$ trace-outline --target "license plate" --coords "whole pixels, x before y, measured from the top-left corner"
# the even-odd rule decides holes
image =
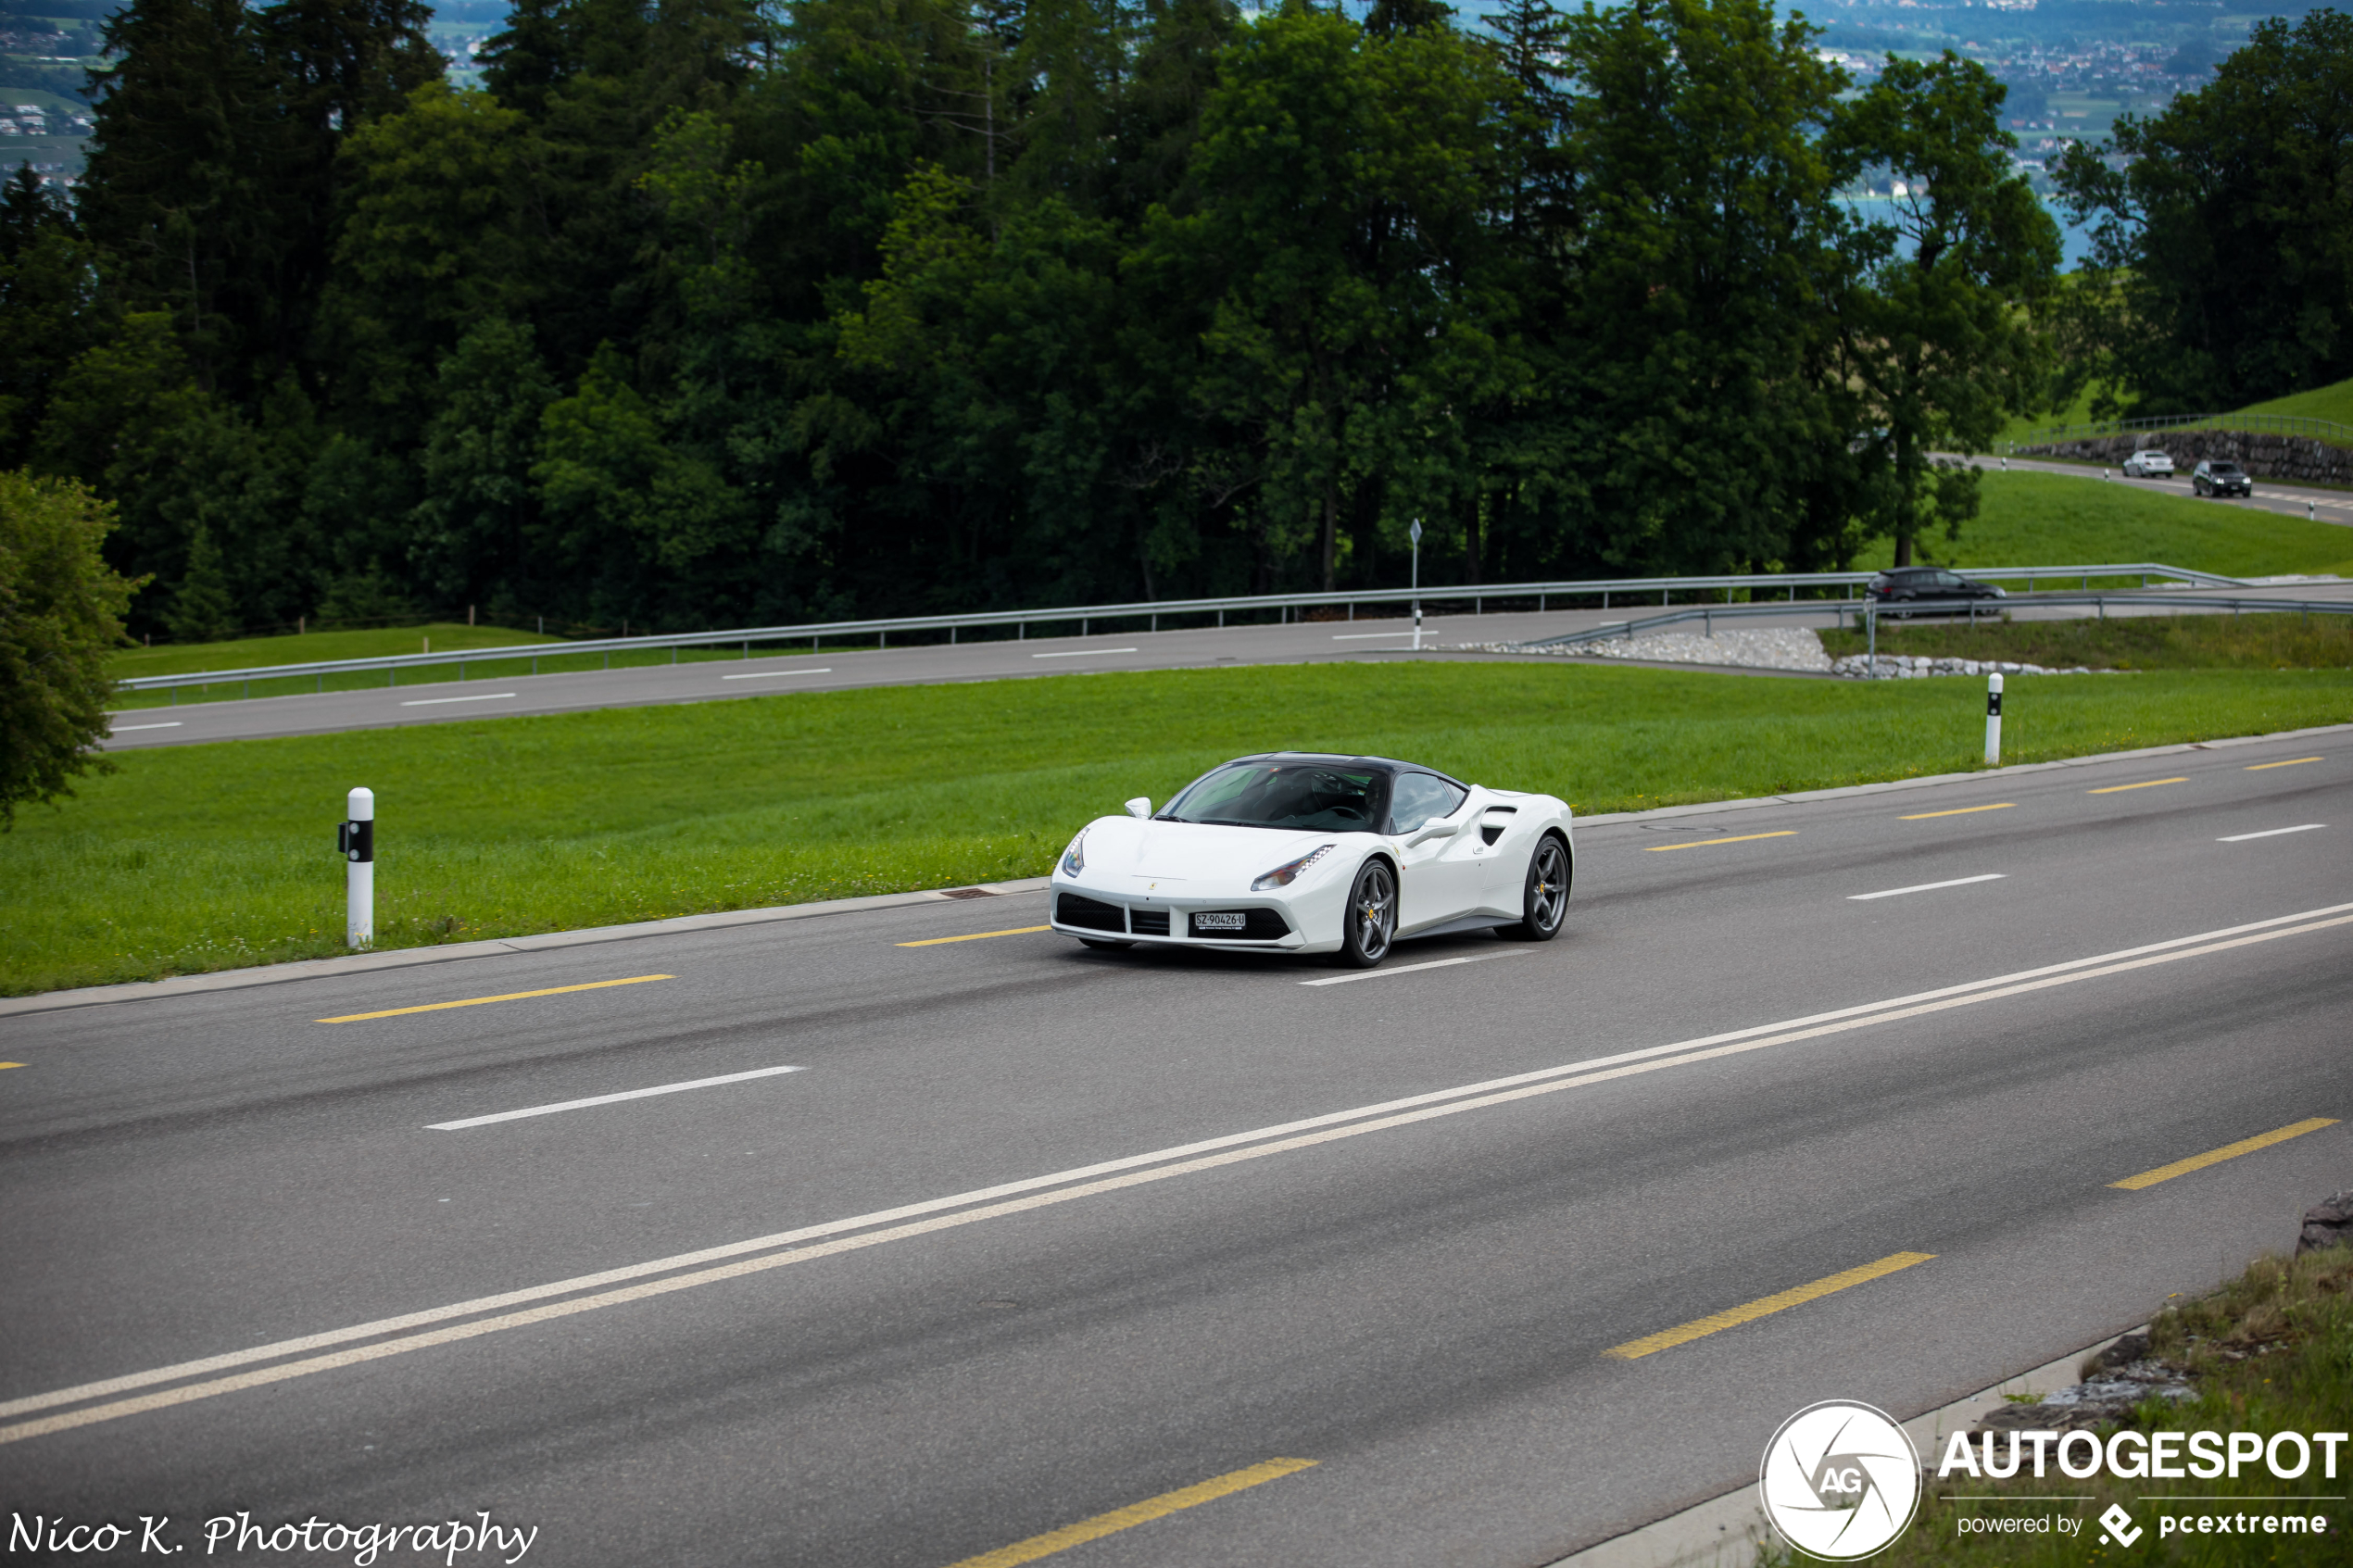
[[[1242,912],[1199,912],[1192,917],[1196,929],[1240,930],[1246,926],[1246,915]]]

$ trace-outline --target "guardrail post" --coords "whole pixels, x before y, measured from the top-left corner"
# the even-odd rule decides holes
[[[360,787],[349,790],[347,797],[347,820],[338,826],[338,849],[346,861],[346,947],[359,951],[372,947],[373,906],[373,833],[374,803],[371,790]]]
[[[1988,766],[1999,765],[2002,724],[2001,709],[2004,678],[1999,672],[1988,677],[1987,712],[1984,748],[1984,759]]]

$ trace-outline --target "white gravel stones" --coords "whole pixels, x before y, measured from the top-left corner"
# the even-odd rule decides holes
[[[1475,651],[1540,653],[1569,657],[1617,659],[1643,661],[1831,672],[1832,666],[1815,632],[1802,627],[1756,630],[1728,629],[1710,636],[1694,633],[1665,633],[1633,638],[1617,638],[1560,646],[1530,647],[1506,644],[1471,645]]]
[[[1875,670],[1868,655],[1854,655],[1832,660],[1823,648],[1817,632],[1804,628],[1730,629],[1711,634],[1665,633],[1553,646],[1530,646],[1504,643],[1452,645],[1460,651],[1548,654],[1557,656],[1803,671],[1856,679],[1900,679],[1955,676],[2069,674],[2098,672],[2084,667],[2052,669],[2031,663],[1880,654]]]
[[[1854,655],[1839,659],[1829,667],[1832,674],[1853,679],[1900,679],[1939,676],[1979,676],[1994,674],[2065,674],[2098,672],[2082,666],[2057,670],[2030,663],[1881,654],[1878,657],[1876,671],[1868,655]]]

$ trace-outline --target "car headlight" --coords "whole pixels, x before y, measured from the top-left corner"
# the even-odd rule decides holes
[[[1266,891],[1289,885],[1302,873],[1329,853],[1334,847],[1326,845],[1260,875],[1251,885],[1252,891]]]
[[[1086,834],[1084,829],[1074,838],[1062,859],[1061,865],[1063,874],[1076,877],[1083,871],[1085,863],[1083,847]]]

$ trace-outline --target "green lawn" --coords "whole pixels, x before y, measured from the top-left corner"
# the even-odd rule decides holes
[[[2327,420],[2353,427],[2353,379],[2251,406],[2243,412],[2283,414]]]
[[[2169,669],[2308,670],[2353,668],[2353,615],[2194,615],[2000,622],[1940,621],[1909,625],[1881,619],[1876,642],[1880,654],[2026,662],[2048,668],[2140,671]],[[1820,640],[1833,658],[1866,652],[1867,637],[1862,630],[1824,630]]]
[[[2049,429],[2091,422],[2092,417],[2090,407],[2095,389],[2086,386],[2068,407],[2030,416],[2013,416],[1994,438],[1993,451],[2000,453],[2004,442],[2027,443]]]
[[[2353,577],[2353,528],[2156,491],[2134,482],[2055,474],[1992,471],[1984,477],[1981,515],[1964,525],[1959,540],[1948,543],[1938,533],[1926,542],[1929,554],[1943,564],[1975,567],[2152,562],[2239,577],[2285,573],[2337,573]],[[1893,563],[1893,543],[1881,540],[1856,565],[1872,569]]]
[[[12,994],[328,954],[339,950],[343,873],[332,837],[349,786],[376,790],[380,944],[402,947],[1043,873],[1076,827],[1136,794],[1159,798],[1228,755],[1293,746],[1410,756],[1483,783],[1557,792],[1588,813],[1963,770],[1978,764],[1982,694],[1974,682],[1827,683],[1560,664],[1345,665],[1101,675],[824,693],[133,751],[59,808],[28,809],[0,843],[0,989]],[[2190,671],[2019,680],[2010,687],[2006,757],[2016,761],[2353,720],[2353,674]]]

